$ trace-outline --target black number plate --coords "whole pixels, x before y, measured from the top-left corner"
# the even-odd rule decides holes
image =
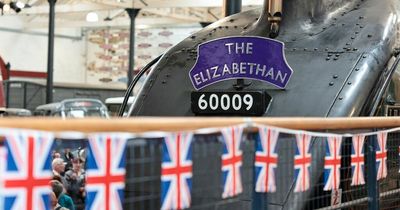
[[[197,115],[226,115],[249,116],[260,116],[264,114],[271,100],[271,96],[263,91],[252,91],[250,92],[192,92],[191,97],[191,105],[193,113]]]

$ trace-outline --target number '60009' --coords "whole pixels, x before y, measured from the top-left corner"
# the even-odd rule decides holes
[[[202,94],[199,99],[198,102],[198,106],[201,110],[205,110],[209,107],[212,110],[216,110],[220,107],[224,111],[228,110],[232,107],[234,110],[238,110],[242,109],[243,104],[245,106],[246,110],[250,110],[253,104],[253,97],[249,94],[245,94],[242,98],[240,94],[236,94],[231,97],[227,94],[224,94],[219,97],[217,94],[211,94],[207,101],[205,94]]]

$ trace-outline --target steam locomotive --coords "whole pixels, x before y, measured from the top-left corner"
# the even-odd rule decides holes
[[[265,0],[263,8],[256,9],[232,15],[214,23],[187,38],[169,50],[159,59],[151,70],[150,65],[144,70],[150,70],[147,79],[129,112],[130,116],[269,116],[343,117],[393,115],[400,98],[398,91],[400,79],[400,57],[398,56],[400,16],[400,1],[396,0]],[[294,193],[290,187],[282,187],[283,190],[268,198],[269,207],[289,209],[304,209],[306,204],[295,206],[296,202],[285,202],[288,200],[301,202],[310,197],[312,192]],[[313,142],[313,164],[321,165],[323,161],[322,153],[323,147],[319,142]],[[260,56],[266,60],[280,59],[281,65],[272,62],[265,62],[266,67],[261,65],[262,59],[256,62],[240,61],[243,56]],[[257,41],[263,41],[278,49],[266,51],[257,50]],[[322,171],[316,167],[310,171],[317,177]],[[229,54],[243,54],[235,58]],[[233,58],[227,66],[227,57]],[[293,184],[288,178],[287,185]],[[288,159],[294,156],[280,157]],[[280,52],[278,45],[282,48]]]

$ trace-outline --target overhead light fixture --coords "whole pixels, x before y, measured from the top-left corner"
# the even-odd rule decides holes
[[[19,4],[15,2],[11,2],[9,6],[10,6],[11,10],[12,9],[17,13],[19,13],[21,10],[21,8],[17,6]]]
[[[99,18],[97,13],[93,12],[89,12],[86,16],[86,21],[89,22],[98,22]]]
[[[10,9],[10,5],[8,4],[4,4],[2,8],[3,12],[8,12]]]
[[[26,7],[26,6],[23,2],[19,1],[13,2],[15,1],[9,3],[0,2],[0,9],[2,10],[2,14],[4,14],[4,12],[7,12],[11,10],[9,9],[12,9],[17,13],[21,12],[21,9]]]
[[[25,7],[25,3],[21,2],[22,1],[17,1],[16,4],[17,7],[21,9]]]

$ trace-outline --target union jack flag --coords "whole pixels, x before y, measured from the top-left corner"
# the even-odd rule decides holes
[[[5,172],[6,158],[7,152],[5,147],[0,146],[0,189],[3,189],[3,177],[2,177]],[[3,199],[4,199],[2,193],[3,190],[0,190],[0,210],[2,210],[4,209],[3,202],[4,202]]]
[[[222,198],[226,198],[235,196],[242,192],[241,172],[240,174],[242,163],[242,152],[240,148],[240,145],[243,131],[243,127],[239,126],[231,127],[222,129],[221,131],[223,138],[223,143],[222,166],[222,177],[223,189]]]
[[[342,137],[340,136],[333,136],[331,137],[327,137],[326,148],[326,152],[324,168],[324,190],[326,191],[339,189],[340,181],[340,174],[341,160],[340,149],[341,151]]]
[[[51,190],[49,184],[52,177],[51,162],[51,157],[50,152],[53,146],[54,140],[53,135],[49,133],[41,132],[17,130],[7,130],[5,134],[6,138],[7,162],[5,167],[5,171],[2,176],[4,187],[2,191],[3,208],[7,210],[20,210],[24,209],[35,210],[51,209],[50,200],[50,194]]]
[[[275,171],[277,167],[278,159],[278,154],[276,149],[277,141],[279,135],[279,131],[270,128],[265,126],[259,126],[259,137],[256,141],[255,167],[256,183],[255,192],[275,192],[276,190],[275,175]]]
[[[365,135],[360,134],[355,136],[352,139],[352,148],[351,159],[352,175],[352,179],[351,186],[354,186],[361,185],[365,184],[364,173],[364,149]]]
[[[310,135],[303,133],[299,133],[301,134],[296,134],[296,148],[294,164],[295,174],[295,186],[294,191],[297,192],[302,192],[308,190],[310,187],[310,176],[309,172],[311,165],[311,153],[310,149],[311,137]]]
[[[124,196],[123,192],[125,180],[125,166],[126,162],[125,157],[126,153],[125,151],[126,145],[129,135],[125,134],[119,134],[116,133],[112,134],[94,134],[89,136],[89,142],[87,159],[86,182],[86,210],[97,209],[111,210],[123,209],[122,203]]]
[[[192,162],[191,145],[193,134],[191,133],[173,133],[165,137],[163,143],[162,167],[161,170],[161,209],[165,210],[180,209],[184,209],[190,207],[191,201],[192,169]]]
[[[381,131],[383,132],[378,132],[377,136],[378,138],[377,139],[378,143],[376,145],[376,160],[377,176],[377,180],[379,180],[385,178],[387,175],[387,167],[386,163],[387,159],[387,132]]]
[[[7,151],[5,147],[1,146],[0,147],[0,186],[2,186],[3,177],[2,179],[3,173],[5,173],[5,168],[7,161]]]

